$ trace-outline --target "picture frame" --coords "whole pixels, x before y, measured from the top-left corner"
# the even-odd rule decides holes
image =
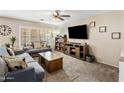
[[[106,32],[107,28],[106,26],[100,26],[99,28],[99,32],[103,33]]]
[[[112,39],[121,39],[121,33],[119,32],[113,32],[111,35]]]
[[[96,22],[95,21],[91,21],[89,24],[90,27],[95,27],[96,26]]]

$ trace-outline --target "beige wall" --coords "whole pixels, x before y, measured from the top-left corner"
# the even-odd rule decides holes
[[[95,28],[91,28],[89,31],[89,39],[87,40],[69,39],[70,42],[77,42],[82,43],[87,42],[89,44],[90,48],[90,53],[94,55],[95,55],[96,58],[98,62],[99,62],[110,65],[117,67],[118,67],[118,60],[120,56],[120,52],[122,48],[123,46],[124,48],[124,32],[122,28],[124,28],[124,12],[122,11],[114,11],[110,12],[99,15],[93,17],[85,18],[87,19],[82,19],[75,21],[69,23],[64,25],[60,32],[60,34],[65,35],[63,34],[68,34],[68,29],[66,29],[70,26],[80,25],[87,24],[88,24],[92,21],[94,21],[96,22],[96,26]],[[122,35],[121,39],[111,39],[111,33],[114,32],[121,32],[121,37]],[[107,26],[107,32],[105,33],[99,33],[99,26]],[[123,41],[123,45],[122,43]]]
[[[12,36],[16,36],[17,38],[17,42],[16,40],[15,46],[19,47],[19,27],[21,26],[34,27],[45,28],[49,28],[53,29],[53,32],[55,28],[56,30],[56,27],[51,25],[49,25],[38,23],[26,21],[13,19],[0,17],[0,25],[7,25],[11,27],[12,31],[13,32],[9,35],[7,36],[4,36],[0,35],[0,46],[4,46],[5,44],[10,42],[9,38]]]

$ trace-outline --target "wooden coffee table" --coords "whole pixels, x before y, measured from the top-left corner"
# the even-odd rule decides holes
[[[58,70],[63,68],[63,57],[59,55],[57,55],[57,54],[50,51],[49,52],[45,52],[39,53],[39,57],[41,65],[50,73]]]

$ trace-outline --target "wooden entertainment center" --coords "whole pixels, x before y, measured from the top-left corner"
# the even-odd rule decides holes
[[[81,43],[77,43],[71,42],[70,43],[66,43],[64,47],[64,53],[72,56],[77,58],[82,59],[85,61],[86,59],[86,55],[90,54],[89,53],[89,49],[87,44],[86,42],[83,46]]]
[[[58,35],[55,39],[55,50],[62,52],[68,55],[72,56],[76,58],[81,59],[85,61],[86,59],[86,57],[89,53],[89,47],[87,43],[82,44],[80,43],[71,42],[67,42],[67,36],[66,35],[63,37]]]

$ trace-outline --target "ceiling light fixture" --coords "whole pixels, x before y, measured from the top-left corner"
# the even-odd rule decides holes
[[[44,21],[44,19],[40,19],[40,21]]]

